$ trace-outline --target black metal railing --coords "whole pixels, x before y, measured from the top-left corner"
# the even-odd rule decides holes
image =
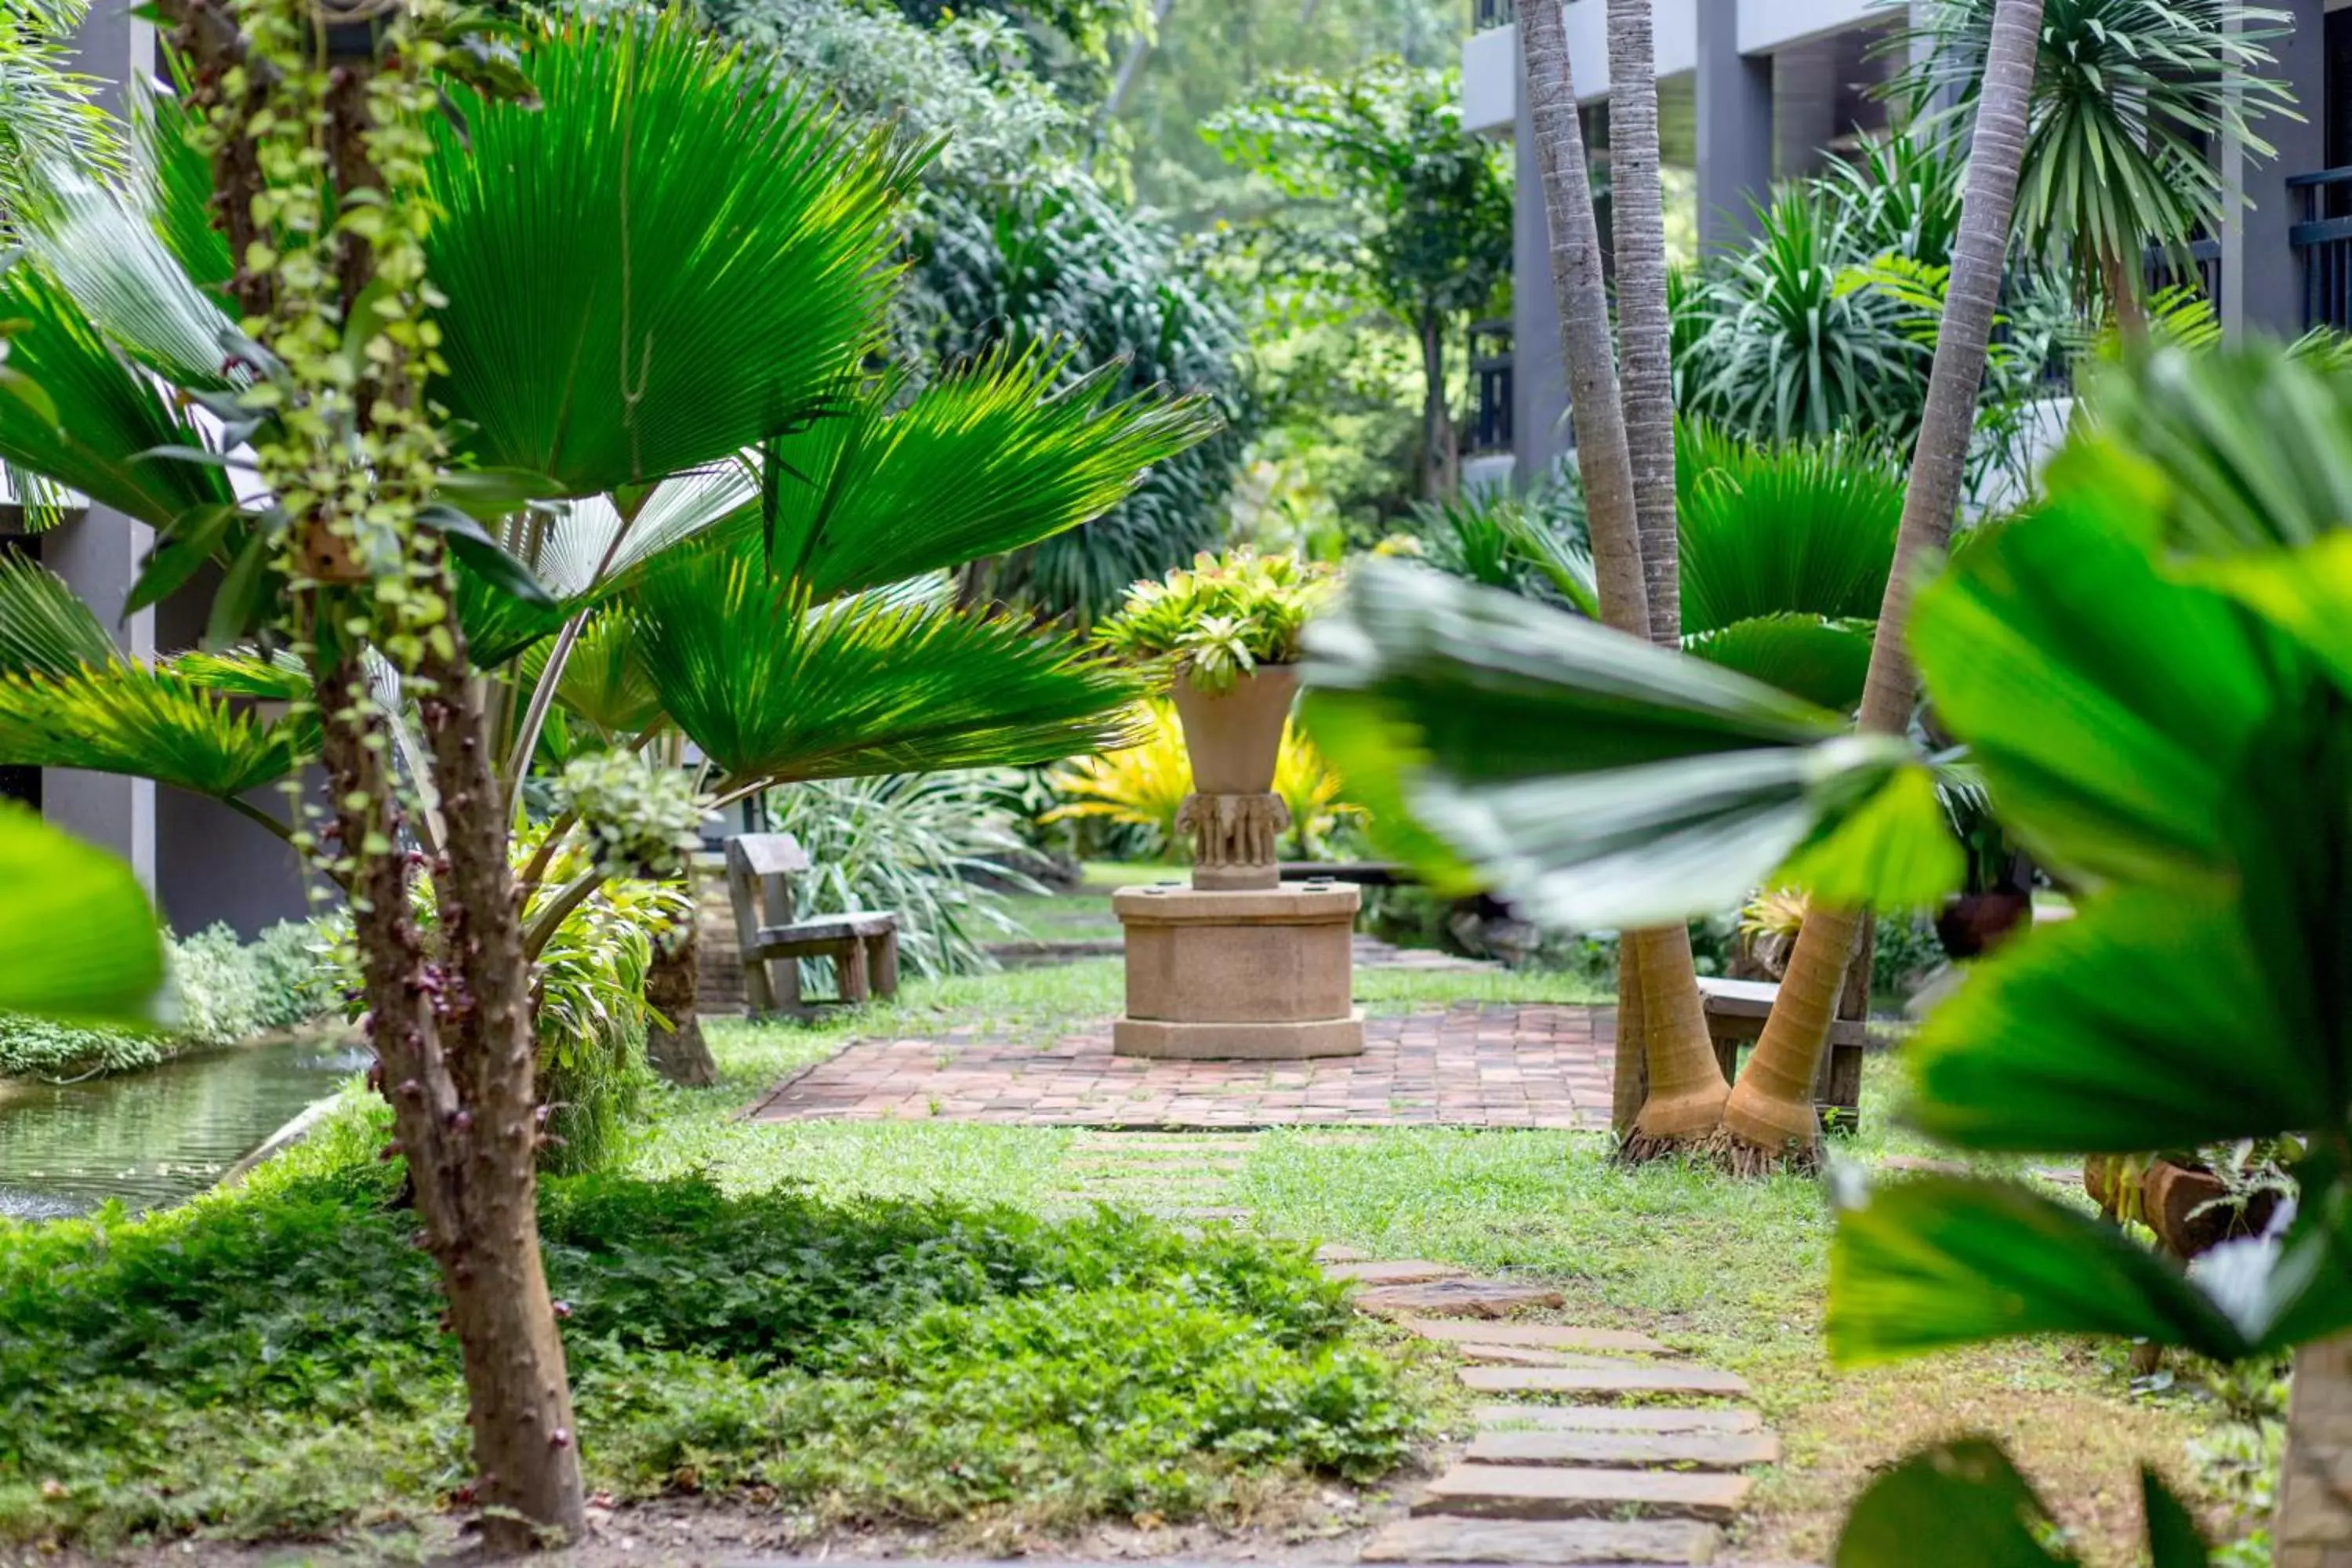
[[[2300,261],[2304,298],[2303,321],[2306,330],[2324,326],[2340,331],[2352,331],[2352,216],[2343,216],[2347,195],[2352,195],[2352,165],[2290,177],[2286,184],[2300,203],[2299,220],[2291,226],[2288,238]]]
[[[1470,363],[1473,401],[1470,424],[1464,445],[1465,455],[1482,456],[1513,451],[1513,403],[1514,344],[1512,323],[1507,319],[1475,321],[1470,329]]]
[[[2209,237],[2193,240],[2187,247],[2148,246],[2144,254],[2144,274],[2147,289],[2151,294],[2166,289],[2185,286],[2192,288],[2220,309],[2222,261],[2220,240]]]
[[[1482,31],[1516,25],[1516,0],[1474,0],[1474,31]]]

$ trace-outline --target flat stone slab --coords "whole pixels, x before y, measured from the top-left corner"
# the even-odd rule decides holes
[[[1735,1374],[1708,1367],[1591,1358],[1573,1365],[1555,1367],[1469,1366],[1458,1373],[1464,1384],[1474,1391],[1491,1394],[1691,1394],[1744,1397],[1750,1391],[1746,1381]]]
[[[1500,1318],[1528,1308],[1559,1308],[1565,1298],[1557,1290],[1547,1287],[1466,1278],[1458,1278],[1365,1289],[1355,1298],[1355,1305],[1366,1310],[1400,1315]]]
[[[1489,1405],[1477,1407],[1474,1417],[1481,1431],[1696,1433],[1736,1434],[1759,1432],[1762,1424],[1756,1411],[1736,1408],[1678,1408],[1611,1405],[1554,1406]]]
[[[1702,1565],[1714,1562],[1718,1538],[1713,1527],[1694,1521],[1536,1521],[1427,1516],[1397,1521],[1385,1528],[1362,1549],[1360,1560],[1376,1563],[1537,1564],[1652,1564]]]
[[[1620,1519],[1631,1516],[1693,1520],[1718,1523],[1733,1520],[1754,1483],[1742,1475],[1685,1471],[1460,1464],[1435,1479],[1412,1507],[1415,1515],[1440,1514],[1527,1520]]]
[[[1370,1256],[1359,1249],[1339,1244],[1327,1243],[1318,1247],[1314,1254],[1315,1260],[1321,1264],[1350,1263],[1367,1261]]]
[[[1400,1325],[1421,1337],[1447,1342],[1519,1346],[1557,1351],[1614,1352],[1642,1354],[1672,1354],[1670,1348],[1643,1334],[1635,1331],[1538,1323],[1481,1323],[1454,1321],[1404,1318]]]
[[[1575,1358],[1554,1351],[1525,1346],[1468,1342],[1456,1342],[1450,1347],[1464,1359],[1475,1363],[1506,1365],[1555,1367],[1575,1364]]]
[[[1401,1286],[1467,1277],[1467,1270],[1426,1260],[1387,1260],[1383,1261],[1341,1261],[1326,1263],[1323,1271],[1330,1278],[1352,1280],[1370,1286]]]
[[[1614,1431],[1486,1431],[1475,1437],[1463,1458],[1469,1463],[1506,1465],[1554,1465],[1592,1468],[1643,1468],[1681,1467],[1715,1470],[1733,1470],[1779,1462],[1780,1451],[1777,1437],[1766,1433],[1665,1433],[1618,1430]]]

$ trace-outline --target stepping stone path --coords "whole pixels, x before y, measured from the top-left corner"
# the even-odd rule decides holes
[[[1504,1320],[1531,1306],[1559,1307],[1561,1295],[1538,1285],[1479,1278],[1444,1265],[1417,1260],[1374,1262],[1348,1248],[1319,1251],[1328,1276],[1359,1284],[1356,1304],[1460,1355],[1463,1385],[1482,1394],[1527,1394],[1545,1402],[1486,1404],[1476,1412],[1477,1433],[1458,1461],[1426,1487],[1407,1517],[1384,1528],[1360,1553],[1367,1563],[1561,1565],[1704,1564],[1715,1562],[1722,1526],[1737,1519],[1753,1484],[1746,1469],[1779,1462],[1780,1446],[1751,1409],[1718,1403],[1748,1395],[1747,1382],[1732,1373],[1676,1360],[1667,1347],[1639,1332]]]

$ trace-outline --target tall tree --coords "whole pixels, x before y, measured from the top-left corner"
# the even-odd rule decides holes
[[[1462,126],[1458,83],[1452,73],[1414,69],[1395,59],[1383,59],[1338,80],[1300,74],[1277,76],[1246,101],[1213,120],[1203,132],[1234,162],[1264,176],[1293,200],[1259,218],[1255,230],[1266,258],[1379,308],[1410,333],[1419,349],[1423,373],[1422,489],[1433,500],[1453,494],[1458,475],[1458,446],[1449,392],[1448,349],[1471,313],[1485,309],[1510,269],[1513,199],[1499,152]]]
[[[1528,7],[1520,17],[1525,87],[1532,112],[1549,226],[1551,282],[1557,295],[1602,620],[1630,636],[1679,640],[1671,565],[1664,602],[1654,598],[1644,554],[1643,476],[1663,491],[1664,523],[1671,535],[1674,515],[1670,370],[1667,365],[1662,200],[1657,184],[1655,83],[1646,59],[1618,62],[1617,48],[1649,53],[1646,7],[1638,26],[1620,26],[1619,5],[1612,8],[1612,79],[1633,68],[1647,84],[1648,214],[1641,263],[1643,287],[1654,288],[1655,338],[1642,337],[1638,366],[1629,341],[1628,380],[1640,377],[1642,403],[1621,401],[1598,226],[1561,8],[1545,4]],[[1661,1148],[1714,1132],[1729,1089],[1713,1053],[1701,1005],[1686,926],[1628,931],[1621,943],[1618,1119],[1633,1150]],[[1629,1067],[1637,1057],[1646,1068],[1647,1086],[1630,1127],[1623,1122],[1635,1087]],[[1644,420],[1639,469],[1629,416],[1637,405]],[[1654,521],[1661,502],[1652,495],[1649,514]],[[1642,325],[1654,324],[1646,305]]]
[[[1916,703],[1916,677],[1903,642],[1917,576],[1946,547],[1959,507],[1978,395],[2007,260],[2012,212],[2029,138],[2043,0],[1998,0],[1986,53],[1950,279],[1918,441],[1915,448],[1895,562],[1883,599],[1859,715],[1861,730],[1893,736],[1906,732]],[[1762,1037],[1725,1107],[1725,1126],[1744,1151],[1775,1160],[1790,1148],[1810,1152],[1819,1140],[1811,1089],[1865,914],[1816,904],[1808,913]]]
[[[2236,0],[2046,0],[2037,41],[2015,223],[2029,249],[2071,255],[2084,284],[2105,298],[2124,335],[2137,339],[2145,326],[2143,253],[2152,245],[2179,255],[2231,216],[2212,147],[2227,136],[2258,157],[2273,152],[2253,127],[2263,114],[2294,110],[2288,88],[2263,68],[2273,61],[2268,44],[2288,35],[2284,14]],[[1886,46],[1911,62],[1892,89],[1916,105],[1945,104],[1937,119],[1958,129],[1979,116],[2002,0],[1936,0],[1912,11],[1916,25]]]

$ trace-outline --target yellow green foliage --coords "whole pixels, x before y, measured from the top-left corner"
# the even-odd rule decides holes
[[[1192,772],[1177,716],[1169,702],[1150,703],[1143,741],[1126,750],[1077,759],[1055,770],[1048,778],[1063,802],[1045,816],[1046,821],[1095,817],[1152,828],[1167,854],[1182,855],[1185,845],[1176,827],[1177,812],[1192,787]],[[1293,720],[1286,724],[1273,789],[1291,813],[1291,842],[1301,858],[1315,858],[1342,817],[1360,814],[1362,808],[1343,800],[1344,784]]]

